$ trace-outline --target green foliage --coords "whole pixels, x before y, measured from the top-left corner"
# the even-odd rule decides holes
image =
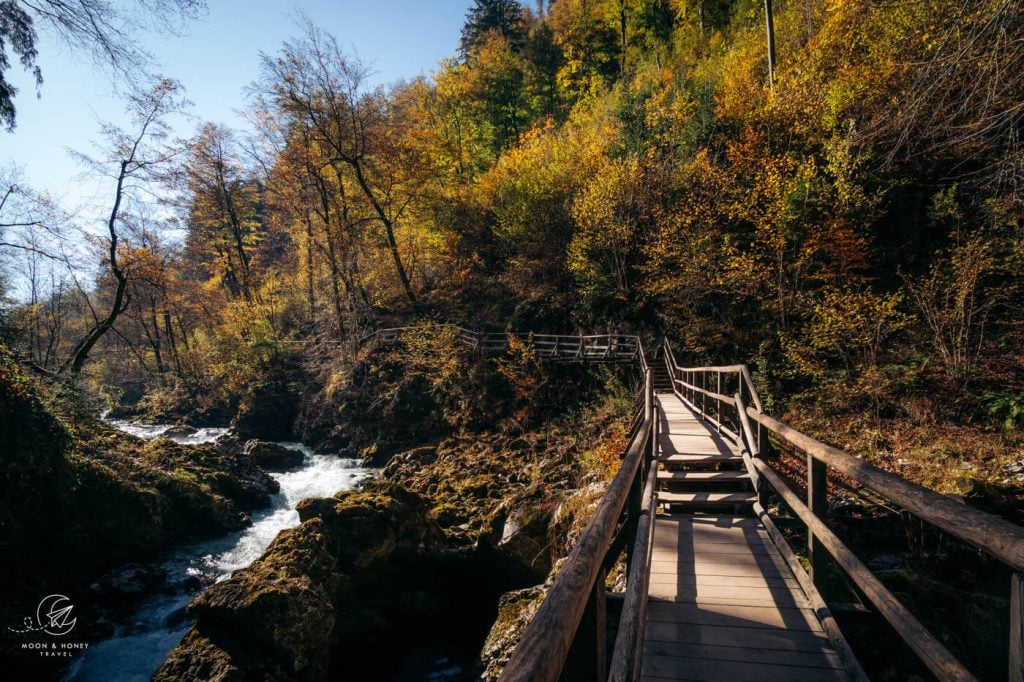
[[[41,69],[35,64],[38,53],[36,48],[37,36],[32,16],[16,2],[10,0],[0,3],[0,119],[9,132],[14,130],[16,111],[13,100],[18,91],[16,87],[5,78],[5,72],[10,68],[10,58],[7,52],[8,45],[23,67],[31,73],[37,87],[42,83]]]
[[[1008,431],[1016,431],[1024,421],[1024,391],[1018,392],[986,393],[982,395],[981,399],[989,415],[1002,419],[1003,428]]]
[[[518,0],[475,0],[469,10],[461,32],[459,48],[463,58],[468,57],[491,34],[497,34],[517,47],[524,37],[523,16],[523,9]]]
[[[643,171],[637,159],[628,158],[621,160],[607,160],[594,176],[588,180],[575,199],[572,214],[576,227],[568,247],[568,269],[577,277],[583,294],[590,298],[608,296],[625,301],[630,297],[633,288],[639,245],[640,224],[643,219],[643,206],[645,191]]]

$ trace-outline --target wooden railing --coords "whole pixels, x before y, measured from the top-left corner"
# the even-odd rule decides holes
[[[618,634],[613,651],[610,675],[613,680],[632,679],[625,673],[635,669],[642,635],[649,571],[655,466],[651,466],[656,440],[656,413],[650,369],[647,369],[640,394],[643,398],[642,417],[631,438],[621,464],[602,499],[505,667],[500,679],[506,681],[553,682],[561,677],[571,652],[575,652],[573,673],[576,678],[602,682],[610,677],[606,647],[606,575],[626,548],[628,557],[627,584]],[[589,622],[582,628],[585,613]]]
[[[642,354],[642,345],[638,336],[617,334],[579,335],[524,333],[514,332],[478,332],[455,325],[447,324],[433,327],[398,327],[378,330],[360,339],[359,346],[392,344],[399,340],[404,334],[423,333],[426,328],[449,331],[454,334],[454,341],[487,354],[499,354],[509,351],[510,339],[516,339],[542,359],[597,362],[636,362]]]
[[[1010,592],[1009,679],[1014,682],[1024,681],[1024,630],[1021,625],[1024,620],[1024,531],[1018,526],[910,482],[808,436],[765,414],[746,366],[698,367],[678,367],[666,342],[666,354],[677,395],[724,434],[743,446],[744,460],[755,481],[759,499],[754,511],[774,530],[767,511],[766,497],[770,487],[808,528],[809,579],[819,587],[826,556],[831,556],[868,600],[939,680],[975,680],[974,676],[913,616],[870,570],[826,525],[828,509],[826,484],[828,468],[935,527],[995,557],[1012,569]],[[766,461],[769,431],[784,444],[807,455],[807,497],[803,500]],[[808,577],[800,571],[797,578]]]

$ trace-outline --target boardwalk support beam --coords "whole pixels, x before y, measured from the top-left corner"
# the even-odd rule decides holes
[[[1024,682],[1024,574],[1015,571],[1011,578],[1010,619],[1009,675],[1010,682]]]
[[[811,454],[807,454],[807,505],[815,516],[820,519],[827,518],[828,509],[827,494],[827,468],[824,462],[818,460]],[[821,545],[813,532],[808,530],[808,556],[810,567],[810,575],[816,587],[821,590],[823,585],[827,560],[827,553]]]

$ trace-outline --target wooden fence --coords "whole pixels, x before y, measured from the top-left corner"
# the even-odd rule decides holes
[[[638,362],[642,351],[642,345],[637,335],[605,334],[591,335],[540,334],[512,332],[477,332],[455,325],[445,324],[432,327],[398,327],[378,330],[362,338],[359,342],[359,346],[392,344],[398,341],[406,334],[422,334],[426,329],[453,334],[454,341],[487,354],[507,353],[514,338],[542,359],[554,360],[600,362]]]

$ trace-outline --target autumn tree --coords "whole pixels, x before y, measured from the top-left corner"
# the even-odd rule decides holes
[[[260,190],[244,166],[238,144],[232,131],[208,122],[186,146],[186,157],[180,180],[187,209],[188,238],[189,246],[233,295],[250,299],[253,294],[251,266],[254,248],[261,236],[261,221],[259,212]]]
[[[534,107],[530,92],[527,88],[528,66],[524,59],[513,50],[510,42],[500,34],[493,32],[483,37],[470,57],[468,73],[468,92],[478,111],[478,118],[489,126],[492,150],[496,154],[517,140],[533,117]]]
[[[369,299],[362,273],[362,252],[368,226],[377,220],[364,204],[356,201],[359,191],[350,178],[338,172],[338,168],[317,144],[314,131],[296,120],[280,141],[275,163],[269,177],[271,199],[278,215],[294,234],[293,240],[304,250],[302,261],[308,306],[312,317],[316,315],[316,294],[319,277],[317,263],[326,263],[328,295],[338,337],[343,337],[354,318],[359,318],[360,312],[369,306]]]
[[[76,344],[70,355],[60,366],[60,374],[78,375],[94,347],[113,327],[130,302],[127,293],[131,272],[122,256],[123,249],[121,230],[128,202],[137,199],[141,184],[155,180],[175,155],[175,150],[165,144],[170,133],[168,117],[181,110],[184,105],[179,84],[171,79],[158,80],[148,91],[134,94],[129,98],[129,111],[133,126],[131,130],[123,130],[110,125],[103,126],[108,145],[105,158],[94,159],[84,156],[80,157],[98,170],[105,170],[114,185],[112,203],[105,222],[106,238],[106,255],[104,266],[111,279],[112,292],[108,311],[100,317]]]
[[[569,267],[588,296],[595,298],[609,296],[624,301],[628,300],[635,286],[634,280],[641,235],[641,223],[650,216],[645,214],[645,193],[654,188],[646,186],[643,170],[636,158],[609,160],[584,186],[574,201],[572,212],[577,228],[568,247]]]
[[[316,145],[324,149],[328,163],[349,180],[383,232],[385,245],[391,257],[395,273],[405,297],[415,310],[419,305],[400,251],[397,232],[424,183],[421,164],[408,152],[384,91],[367,87],[368,68],[356,59],[343,53],[334,38],[307,22],[303,38],[296,42],[286,43],[278,57],[264,56],[261,86],[265,107],[281,118],[284,124],[307,128]]]

